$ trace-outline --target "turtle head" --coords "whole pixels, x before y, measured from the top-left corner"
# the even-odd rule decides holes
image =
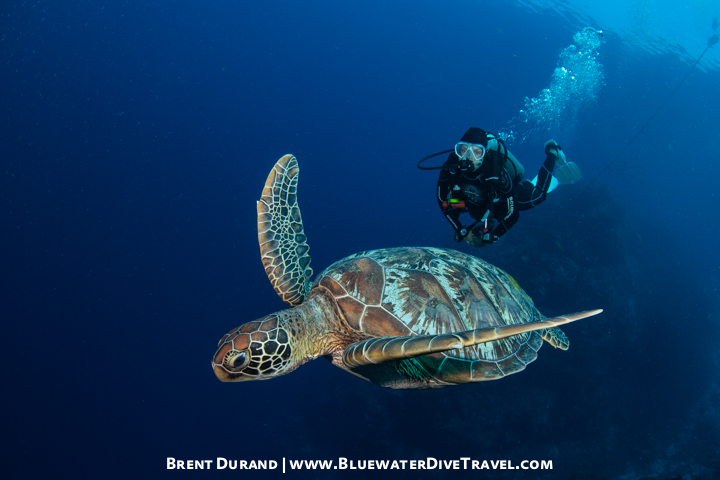
[[[232,382],[270,379],[290,372],[298,366],[291,360],[292,348],[290,336],[284,326],[279,320],[276,313],[261,319],[247,323],[228,333],[220,340],[212,361],[212,367],[218,379],[224,382]]]

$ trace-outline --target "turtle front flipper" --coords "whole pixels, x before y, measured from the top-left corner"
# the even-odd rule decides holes
[[[352,368],[417,357],[429,354],[467,347],[537,330],[548,329],[599,314],[603,310],[592,310],[530,323],[486,328],[466,331],[452,334],[381,337],[372,338],[351,344],[344,350],[342,358],[346,366]]]
[[[268,176],[260,199],[257,203],[258,225],[258,237],[262,260],[266,273],[274,289],[284,302],[292,306],[300,305],[309,293],[311,284],[309,280],[313,273],[310,264],[311,259],[308,253],[309,249],[297,200],[297,191],[299,168],[295,157],[289,154],[284,156],[276,163]]]

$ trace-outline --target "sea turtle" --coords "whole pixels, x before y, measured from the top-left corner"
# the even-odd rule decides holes
[[[224,335],[211,362],[215,373],[221,381],[265,380],[289,373],[306,362],[322,356],[344,370],[382,386],[393,388],[435,388],[456,384],[496,379],[522,370],[535,359],[543,340],[564,351],[569,345],[567,338],[557,326],[601,313],[596,310],[547,319],[535,308],[532,301],[510,275],[480,259],[454,250],[423,247],[392,248],[361,252],[342,259],[330,266],[311,283],[310,255],[297,201],[298,165],[294,155],[285,155],[278,161],[269,175],[257,206],[260,251],[267,275],[279,296],[292,307],[245,324]]]

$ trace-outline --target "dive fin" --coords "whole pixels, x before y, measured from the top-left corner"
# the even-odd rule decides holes
[[[560,150],[560,155],[557,159],[554,175],[558,180],[560,184],[573,184],[580,180],[584,175],[576,163],[567,161],[564,153]]]
[[[567,162],[566,164],[559,167],[555,170],[554,174],[557,178],[560,184],[573,184],[580,180],[584,176],[578,165],[573,162]]]

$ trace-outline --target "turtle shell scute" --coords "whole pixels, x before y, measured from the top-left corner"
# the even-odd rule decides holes
[[[314,284],[326,288],[335,299],[340,310],[351,327],[371,336],[432,335],[460,332],[474,329],[526,323],[544,318],[534,306],[529,298],[505,272],[476,257],[446,249],[406,247],[360,252],[336,262],[319,275]],[[538,333],[532,332],[466,348],[422,357],[428,369],[450,375],[470,375],[489,378],[497,378],[522,369],[535,358],[543,340]]]

